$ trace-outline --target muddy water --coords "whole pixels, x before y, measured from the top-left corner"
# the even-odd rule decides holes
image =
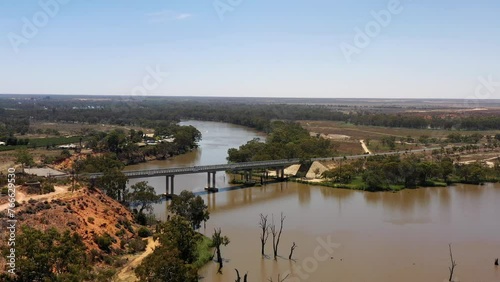
[[[493,267],[494,258],[500,257],[500,222],[497,218],[500,213],[500,184],[489,184],[482,186],[458,185],[447,188],[429,188],[403,191],[396,193],[369,193],[298,184],[289,182],[223,192],[203,196],[211,211],[210,220],[202,231],[209,236],[214,227],[221,227],[224,234],[230,237],[231,243],[221,251],[226,260],[222,274],[217,274],[217,265],[211,262],[200,271],[203,281],[236,281],[235,267],[242,273],[248,272],[249,281],[267,281],[270,277],[276,282],[278,274],[283,277],[289,274],[287,281],[395,281],[399,282],[448,281],[448,267],[450,263],[448,244],[452,244],[454,258],[458,265],[454,274],[457,281],[500,281],[500,269]],[[211,141],[209,131],[217,130],[230,136],[243,133],[250,139],[257,133],[227,124],[201,123],[193,124],[206,132],[201,151],[186,155],[169,162],[148,163],[140,166],[155,167],[184,164],[201,164],[221,162],[225,157],[226,146]],[[261,258],[258,223],[260,213],[272,215],[277,219],[282,211],[286,217],[277,260],[270,258]],[[206,174],[176,178],[176,187],[199,191],[206,183]],[[164,179],[148,180],[164,193]],[[294,261],[288,261],[289,250],[294,241],[298,246],[293,255]],[[272,256],[271,237],[266,247],[266,254]],[[161,216],[165,209],[163,204],[156,207],[156,213]],[[217,181],[223,186],[224,175],[219,172]],[[210,153],[212,146],[221,156]]]
[[[153,161],[136,165],[128,166],[126,170],[153,169],[158,168],[208,165],[227,163],[226,157],[228,149],[238,147],[246,142],[255,138],[259,138],[265,141],[265,135],[251,129],[244,127],[223,123],[199,121],[187,121],[179,123],[182,125],[191,125],[197,128],[202,134],[202,139],[199,144],[199,148],[191,152],[168,160],[158,161]],[[192,191],[198,193],[203,191],[207,184],[207,173],[199,173],[201,174],[181,175],[175,176],[174,183],[174,192],[177,194],[184,190]],[[142,181],[146,181],[155,188],[158,194],[166,193],[166,181],[165,177],[150,177],[152,178],[136,179],[130,180],[129,185]],[[223,172],[216,172],[216,183],[217,187],[229,187],[228,183],[231,179],[228,175]],[[164,220],[167,218],[165,203],[156,205],[155,204],[154,211],[157,217]]]

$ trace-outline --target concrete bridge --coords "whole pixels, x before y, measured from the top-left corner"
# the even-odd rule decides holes
[[[224,164],[187,167],[177,167],[161,169],[140,170],[130,171],[122,171],[128,179],[138,178],[142,178],[162,176],[166,176],[166,196],[174,195],[174,179],[175,175],[202,173],[207,173],[207,185],[205,189],[210,192],[217,192],[215,177],[216,171],[243,171],[246,183],[251,180],[253,169],[271,169],[276,170],[276,178],[281,179],[285,178],[284,171],[285,167],[300,163],[301,159],[296,158],[294,159],[274,160]],[[316,161],[324,161],[365,158],[369,156],[384,155],[392,155],[404,153],[410,153],[430,151],[440,149],[440,147],[411,150],[400,152],[387,152],[381,153],[356,155],[328,158],[314,158],[310,159],[311,162]],[[104,173],[92,173],[86,174],[90,179],[102,177]],[[265,175],[267,179],[267,171]]]
[[[130,179],[162,176],[166,176],[166,194],[170,195],[174,194],[174,176],[176,175],[202,173],[207,173],[207,185],[206,190],[214,192],[217,191],[215,179],[215,175],[217,171],[243,171],[247,182],[251,180],[253,169],[275,169],[277,178],[283,179],[285,177],[284,172],[285,167],[299,163],[301,159],[288,159],[284,160],[280,160],[262,161],[239,163],[224,164],[200,166],[188,167],[179,167],[160,169],[141,170],[129,171],[123,171],[125,176]],[[86,175],[90,178],[98,178],[103,176],[103,173],[91,173]]]

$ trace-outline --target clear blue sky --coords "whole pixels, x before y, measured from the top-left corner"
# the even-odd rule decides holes
[[[143,80],[147,75],[146,67],[170,73],[161,82],[148,90],[147,95],[306,97],[465,98],[473,94],[479,77],[491,75],[495,81],[500,81],[500,0],[400,0],[400,13],[391,15],[391,21],[371,38],[370,43],[347,61],[340,47],[343,42],[354,46],[355,28],[363,29],[374,20],[371,11],[387,10],[390,0],[243,0],[220,17],[212,0],[152,0],[148,1],[128,0],[72,0],[58,7],[58,11],[34,34],[23,35],[24,17],[33,24],[33,17],[44,13],[39,1],[17,0],[0,0],[0,93],[39,94],[130,94],[134,87],[143,86]],[[219,0],[219,7],[224,7],[220,3],[239,2],[235,0]],[[487,98],[500,98],[499,89]]]

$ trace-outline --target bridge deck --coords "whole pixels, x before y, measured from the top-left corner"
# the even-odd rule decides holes
[[[300,163],[301,159],[287,159],[283,160],[259,161],[253,162],[235,163],[188,167],[178,167],[162,169],[139,170],[133,171],[122,171],[129,178],[137,178],[172,175],[191,174],[197,173],[221,171],[233,171],[255,169],[278,168]],[[389,155],[405,153],[406,152],[386,152],[382,153],[378,153],[367,155],[368,154],[346,156],[344,157],[320,158],[313,158],[309,161],[323,161],[349,159],[356,159],[380,155]],[[419,149],[405,151],[409,153],[416,152],[428,151],[439,149],[441,147],[433,147],[435,148]],[[91,178],[95,178],[103,176],[103,173],[91,173],[87,175]]]
[[[202,166],[186,167],[178,167],[162,169],[139,170],[131,171],[122,171],[129,178],[137,178],[159,176],[173,175],[190,174],[208,172],[233,170],[234,171],[240,170],[259,169],[289,166],[300,162],[300,159],[289,159],[285,160],[262,161],[241,163],[223,164]],[[87,175],[91,178],[101,177],[104,173],[92,173]]]

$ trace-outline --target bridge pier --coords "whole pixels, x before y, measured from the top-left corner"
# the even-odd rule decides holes
[[[246,170],[245,173],[245,182],[250,182],[252,178],[253,172],[253,170],[249,169],[251,170]]]
[[[277,168],[276,171],[276,179],[279,180],[283,180],[285,177],[284,171],[284,167],[280,168]]]
[[[218,192],[218,190],[216,187],[216,171],[212,171],[214,172],[207,172],[207,187],[204,189],[210,192]]]
[[[175,194],[174,193],[174,175],[166,175],[166,194],[167,196]]]

